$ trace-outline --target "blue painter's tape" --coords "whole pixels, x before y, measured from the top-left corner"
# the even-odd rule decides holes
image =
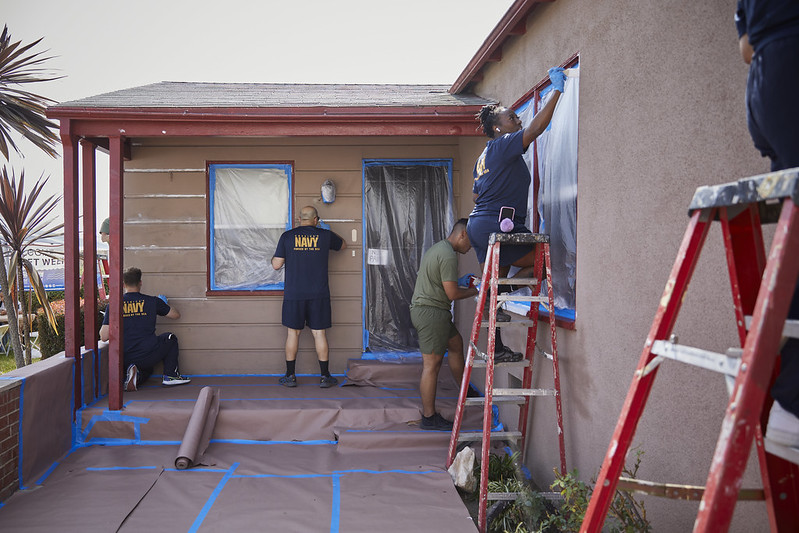
[[[23,472],[22,468],[23,462],[23,417],[24,413],[23,409],[24,403],[24,391],[26,380],[26,378],[22,378],[22,382],[20,387],[18,433],[18,470],[19,488],[24,490],[23,477]]]
[[[332,501],[331,518],[330,533],[339,533],[340,517],[341,487],[340,480],[340,475],[334,475],[332,478]]]
[[[253,440],[231,439],[211,439],[210,442],[215,443],[231,443],[236,444],[259,445],[272,445],[279,444],[302,445],[306,446],[309,445],[336,445],[338,441],[332,440],[320,440],[298,441],[265,441]]]
[[[48,470],[36,481],[36,485],[42,485],[43,483],[46,479],[59,464],[59,462],[54,462]]]
[[[154,466],[140,466],[138,467],[87,467],[86,470],[89,471],[106,471],[129,470],[153,470],[159,467]]]
[[[194,533],[198,530],[206,516],[224,487],[235,471],[239,467],[239,462],[232,464],[231,467],[222,478],[206,502],[192,525],[188,531],[188,533]]]

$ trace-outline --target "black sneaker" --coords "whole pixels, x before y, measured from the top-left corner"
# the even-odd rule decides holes
[[[496,322],[511,322],[511,316],[505,311],[501,308],[497,308],[496,317]],[[484,319],[486,322],[489,318],[489,312],[488,314],[489,305],[484,306]]]
[[[284,386],[291,388],[297,387],[297,383],[296,376],[293,374],[289,375],[285,375],[279,378],[279,383]]]
[[[325,376],[321,376],[320,383],[320,388],[329,388],[338,385],[338,379],[330,375]]]
[[[178,374],[175,376],[163,375],[162,380],[162,386],[173,386],[186,384],[190,383],[191,379],[187,377]]]
[[[429,417],[422,416],[420,427],[422,430],[445,431],[451,431],[453,427],[453,422],[446,420],[438,413],[433,413],[435,414]]]
[[[501,350],[496,350],[494,357],[494,362],[520,362],[523,358],[523,354],[519,352],[515,352],[510,349],[505,345]]]

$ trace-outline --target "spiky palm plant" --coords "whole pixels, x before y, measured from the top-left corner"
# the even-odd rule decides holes
[[[39,197],[48,179],[41,177],[34,185],[31,191],[26,195],[24,185],[24,172],[21,171],[18,184],[12,170],[10,174],[4,166],[0,172],[0,237],[10,249],[11,255],[8,271],[8,289],[14,311],[20,306],[23,318],[20,322],[23,328],[22,335],[24,346],[24,361],[21,357],[22,350],[14,349],[18,368],[31,363],[30,320],[30,312],[27,300],[21,296],[23,286],[23,269],[27,274],[29,283],[43,308],[52,328],[57,331],[56,319],[48,301],[46,292],[40,277],[34,265],[24,257],[24,252],[41,240],[62,235],[59,231],[63,228],[63,224],[55,224],[50,215],[57,206],[60,198],[53,195],[39,202]],[[10,307],[9,310],[9,324],[13,321]]]
[[[45,52],[31,52],[31,49],[40,43],[42,38],[22,47],[21,41],[12,43],[8,29],[5,25],[0,40],[0,152],[9,160],[9,148],[13,148],[18,153],[22,153],[11,136],[11,131],[15,130],[36,146],[54,158],[57,154],[56,147],[58,140],[56,123],[47,119],[45,115],[46,106],[56,102],[52,100],[20,88],[26,84],[55,80],[60,78],[51,75],[40,65],[52,58],[41,55]]]
[[[0,35],[0,152],[8,161],[10,148],[21,155],[21,151],[11,136],[14,130],[52,157],[57,156],[56,146],[59,138],[56,133],[57,125],[45,117],[46,106],[54,101],[21,88],[27,84],[54,80],[59,78],[49,74],[40,66],[51,58],[40,52],[32,52],[33,48],[40,43],[41,39],[23,46],[21,41],[13,42],[6,25]],[[9,279],[6,267],[5,247],[7,243],[0,242],[0,289],[9,319],[9,330],[17,367],[25,365],[18,327],[15,300],[11,298],[9,292]],[[30,362],[30,347],[27,341],[26,357]],[[25,328],[25,339],[29,339],[29,324]],[[16,272],[12,279],[16,284],[17,278]],[[19,262],[12,261],[12,265],[18,266]],[[17,268],[20,276],[23,269]],[[2,174],[7,177],[5,167]]]

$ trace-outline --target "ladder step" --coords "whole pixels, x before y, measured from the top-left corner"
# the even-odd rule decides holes
[[[548,303],[548,296],[527,296],[523,295],[503,294],[498,294],[497,297],[497,301],[512,301],[529,302]]]
[[[795,338],[799,338],[799,320],[792,319],[788,319],[785,323],[783,330],[782,336],[785,337]],[[751,325],[752,320],[752,316],[746,316],[745,319],[747,329],[749,329]]]
[[[666,498],[696,501],[702,500],[705,490],[705,486],[684,485],[664,483],[659,483],[643,480],[619,477],[616,489],[631,492],[638,492]],[[738,500],[743,500],[756,501],[765,499],[765,492],[761,489],[740,489],[738,493]]]
[[[495,326],[501,328],[508,327],[533,327],[535,324],[535,322],[531,320],[512,320],[508,322],[496,322]],[[483,320],[480,326],[482,328],[488,328],[488,320]]]
[[[491,431],[491,439],[520,439],[522,436],[521,432],[517,431]],[[461,442],[479,441],[483,439],[483,435],[482,431],[476,431],[472,432],[460,432],[458,439]]]
[[[538,285],[538,278],[533,277],[531,278],[498,278],[497,281],[498,285],[506,285],[529,286],[534,286]]]
[[[740,356],[736,356],[738,350],[731,350],[730,354],[722,354],[701,349],[672,343],[660,340],[653,343],[651,352],[661,357],[676,360],[713,371],[732,376],[737,375],[741,360]],[[654,360],[649,364],[651,365],[656,362]]]
[[[492,401],[493,404],[500,403],[514,403],[519,404],[524,403],[526,399],[525,396],[503,396],[499,397],[494,397]],[[485,397],[473,397],[465,399],[465,405],[484,405],[485,401]]]
[[[493,396],[556,396],[558,392],[554,389],[534,389],[512,388],[493,388]]]
[[[775,442],[768,438],[764,438],[764,446],[766,451],[783,459],[792,463],[799,465],[799,448],[786,446]]]
[[[513,362],[494,362],[495,369],[496,367],[511,368],[524,368],[530,365],[526,359],[521,361]],[[483,359],[474,359],[473,364],[473,368],[485,368],[487,365],[487,361]]]
[[[487,499],[491,501],[514,501],[518,499],[524,495],[524,493],[518,492],[487,492]]]

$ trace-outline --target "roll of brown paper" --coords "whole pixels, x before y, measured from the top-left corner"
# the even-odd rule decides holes
[[[219,407],[219,390],[211,387],[203,387],[200,391],[178,451],[175,461],[175,467],[182,470],[194,466],[200,459],[207,448],[214,428]]]

